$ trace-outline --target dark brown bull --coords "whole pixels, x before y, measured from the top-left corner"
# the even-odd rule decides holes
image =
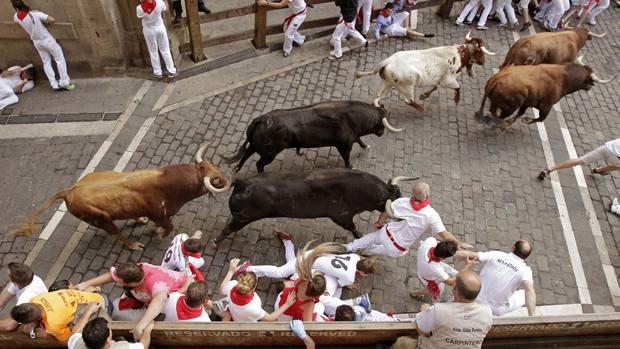
[[[579,90],[588,90],[596,83],[606,83],[614,79],[604,80],[597,77],[589,66],[573,63],[565,65],[558,65],[546,64],[509,67],[499,71],[488,80],[485,87],[485,92],[480,109],[475,115],[478,122],[484,122],[488,123],[493,120],[499,123],[502,128],[506,128],[513,124],[530,107],[538,109],[540,114],[536,119],[525,117],[522,121],[528,124],[544,121],[554,104],[558,102],[562,97]],[[489,109],[492,118],[483,114],[487,97],[491,103]],[[517,111],[515,117],[510,116]]]
[[[571,30],[554,33],[552,32],[540,33],[524,37],[520,39],[511,46],[500,69],[510,66],[544,64],[564,64],[574,62],[580,49],[584,47],[587,41],[594,37],[600,38],[607,34],[596,34],[583,27],[578,27]]]
[[[28,216],[25,223],[17,230],[17,234],[32,234],[34,227],[34,219],[51,206],[56,200],[63,199],[69,212],[78,218],[94,226],[102,229],[132,249],[139,249],[143,247],[141,243],[127,239],[120,232],[112,221],[116,220],[148,218],[156,224],[158,235],[165,238],[174,228],[171,219],[184,204],[209,192],[214,193],[226,191],[229,187],[230,182],[214,165],[202,158],[208,143],[199,149],[195,156],[195,163],[175,165],[154,169],[148,169],[122,173],[109,171],[88,174],[68,188],[57,193],[43,206]]]

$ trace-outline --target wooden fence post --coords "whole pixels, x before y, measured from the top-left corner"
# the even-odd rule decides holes
[[[260,6],[256,5],[254,36],[253,43],[256,49],[264,49],[268,47],[266,43],[267,25],[267,6]]]
[[[445,0],[439,7],[437,11],[437,15],[444,19],[448,19],[453,6],[455,0]]]
[[[194,62],[199,62],[205,60],[206,58],[203,51],[202,41],[202,37],[200,25],[200,20],[198,10],[198,0],[185,0],[186,9],[187,13],[187,20],[191,50],[192,54],[192,58]]]

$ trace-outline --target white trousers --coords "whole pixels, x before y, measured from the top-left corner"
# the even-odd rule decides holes
[[[511,24],[514,24],[518,22],[514,9],[512,6],[512,0],[498,0],[496,4],[496,14],[502,24],[507,24],[507,21],[510,21]]]
[[[467,18],[467,20],[471,22],[474,18],[481,4],[481,0],[470,0],[466,5],[457,19],[458,22],[461,23]]]
[[[595,17],[601,13],[606,9],[608,8],[610,4],[610,0],[600,0],[600,2],[598,6],[596,4],[591,8],[589,13],[590,19],[595,19]]]
[[[397,321],[397,319],[382,312],[372,310],[369,314],[365,314],[363,317],[362,321],[365,322],[393,322]],[[354,307],[359,309],[359,306]]]
[[[570,4],[569,0],[555,0],[550,3],[548,11],[546,15],[546,21],[547,25],[551,28],[557,28],[557,27],[565,12],[570,9]]]
[[[409,12],[403,12],[396,14],[394,23],[388,27],[384,29],[385,33],[390,36],[401,37],[407,35],[407,30],[405,26],[405,22],[409,16]]]
[[[152,67],[154,75],[162,75],[162,71],[159,54],[161,53],[168,73],[172,74],[176,74],[176,71],[170,50],[167,32],[165,26],[158,26],[156,27],[143,27],[143,32],[149,52]]]
[[[284,24],[284,40],[283,51],[287,53],[291,52],[294,41],[295,42],[301,45],[305,42],[305,36],[301,35],[298,31],[299,28],[305,20],[307,11],[303,13],[294,17],[291,21],[289,25]]]
[[[397,249],[387,235],[385,231],[385,225],[383,228],[375,232],[367,234],[361,238],[353,241],[347,244],[347,249],[353,252],[362,249],[366,249],[367,253],[374,255],[385,255],[391,257],[400,257],[406,255],[408,252],[408,248],[404,251]]]
[[[146,311],[146,307],[138,309],[131,309],[119,310],[119,302],[121,298],[116,298],[113,302],[114,310],[113,308],[112,319],[115,321],[139,321]]]
[[[336,311],[337,307],[341,305],[352,305],[352,302],[348,303],[340,299],[342,292],[342,288],[338,287],[333,295],[328,296],[324,295],[319,298],[320,302],[324,307],[324,313],[329,316],[334,316]]]
[[[287,263],[279,267],[268,265],[254,266],[250,266],[247,270],[255,273],[257,277],[266,277],[278,279],[287,279],[296,272],[295,268],[296,256],[294,250],[294,244],[289,240],[285,240],[283,241],[285,252],[285,258]]]
[[[501,316],[522,307],[526,305],[525,298],[525,290],[517,290],[509,299],[507,304],[497,307],[491,306],[493,316]]]
[[[541,5],[539,10],[535,17],[537,19],[541,21],[544,21],[551,7],[551,2],[549,1],[543,1],[545,2],[541,2]]]
[[[49,37],[48,39],[32,41],[42,60],[45,74],[49,81],[52,88],[55,89],[68,86],[70,83],[70,78],[67,71],[66,63],[62,49],[55,39]],[[60,79],[57,81],[55,72],[52,66],[52,57],[56,64]]]
[[[366,39],[355,29],[355,20],[351,23],[345,23],[341,18],[336,26],[335,30],[332,36],[332,43],[334,47],[334,55],[339,59],[342,55],[341,40],[348,35],[361,43],[362,45],[366,43]]]
[[[357,8],[358,14],[361,8],[362,10],[363,21],[362,26],[362,32],[365,36],[368,32],[370,27],[370,23],[372,6],[373,1],[371,0],[359,0],[358,5],[358,10]]]
[[[493,0],[481,0],[481,3],[484,8],[481,14],[478,22],[478,26],[485,26],[486,24],[487,19],[493,7]],[[474,16],[471,17],[471,20],[473,20],[475,16],[474,12]]]
[[[0,78],[0,111],[4,109],[6,107],[13,104],[17,103],[19,100],[18,96],[16,95],[10,85],[9,85]]]

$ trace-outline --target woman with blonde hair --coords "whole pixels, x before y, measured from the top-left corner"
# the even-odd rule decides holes
[[[240,268],[239,265],[240,260],[237,258],[230,260],[228,273],[220,285],[219,292],[228,298],[228,306],[223,321],[251,322],[264,321],[272,322],[278,319],[296,300],[296,294],[293,292],[288,300],[278,309],[270,314],[266,313],[262,307],[262,302],[255,290],[258,279],[255,273],[251,272],[243,272],[237,276],[237,280],[233,282],[232,278]]]

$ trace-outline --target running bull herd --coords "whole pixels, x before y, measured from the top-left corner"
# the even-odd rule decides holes
[[[361,137],[368,135],[382,136],[386,129],[391,132],[402,132],[389,123],[387,111],[381,102],[393,87],[397,88],[406,103],[420,111],[425,109],[414,97],[414,86],[431,88],[418,98],[423,101],[440,86],[455,90],[454,102],[459,104],[460,88],[457,78],[464,69],[473,77],[473,64],[484,65],[486,55],[496,55],[485,47],[482,39],[472,38],[468,32],[463,44],[428,49],[397,52],[384,60],[371,72],[357,72],[356,77],[378,74],[384,84],[372,104],[356,101],[331,101],[288,110],[274,110],[252,121],[246,131],[247,139],[227,161],[238,171],[253,154],[261,155],[256,164],[258,174],[232,181],[214,165],[202,158],[209,144],[202,145],[195,154],[195,162],[129,172],[100,172],[88,174],[69,187],[55,194],[41,207],[29,215],[16,232],[22,235],[32,234],[35,229],[34,220],[57,200],[63,199],[68,211],[86,223],[102,229],[131,249],[142,249],[144,245],[122,236],[114,221],[132,219],[143,223],[146,217],[155,223],[157,236],[164,239],[174,228],[171,218],[188,202],[208,193],[213,194],[225,192],[234,187],[229,202],[231,217],[223,230],[212,242],[216,245],[228,236],[255,221],[265,218],[328,218],[355,236],[361,237],[353,222],[353,216],[366,211],[382,211],[401,195],[398,182],[415,178],[399,176],[385,182],[371,174],[351,169],[350,153],[354,144],[367,148]],[[602,80],[576,56],[589,39],[602,37],[606,34],[595,34],[584,28],[578,27],[563,32],[535,34],[521,39],[511,47],[499,71],[487,81],[479,112],[475,112],[475,119],[481,123],[494,124],[503,129],[508,128],[531,107],[541,111],[538,119],[522,118],[524,123],[543,122],[554,104],[567,94],[592,88],[596,83],[607,83],[614,79]],[[263,172],[282,150],[295,149],[300,156],[302,148],[311,148],[335,146],[345,163],[346,169],[322,169],[300,174],[279,175]],[[490,115],[483,111],[488,99]]]

